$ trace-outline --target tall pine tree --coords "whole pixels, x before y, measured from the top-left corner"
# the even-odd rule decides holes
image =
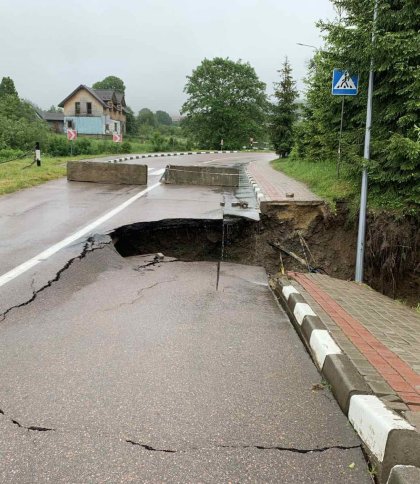
[[[14,82],[10,77],[3,77],[1,82],[0,85],[0,97],[7,96],[13,96],[18,97],[18,94],[15,87]]]
[[[375,0],[331,0],[339,15],[333,20],[318,23],[325,37],[325,46],[313,59],[308,77],[307,104],[304,139],[299,148],[310,161],[336,159],[340,118],[340,96],[331,96],[331,77],[333,68],[345,69],[360,76],[359,96],[345,98],[345,105],[342,153],[344,161],[348,161],[348,168],[360,179],[360,170],[363,163],[363,150],[369,66],[372,58],[374,73],[373,110],[371,148],[371,159],[368,165],[370,191],[383,194],[387,192],[390,199],[398,197],[404,199],[407,207],[414,207],[420,201],[420,145],[418,135],[418,128],[420,124],[420,106],[419,102],[420,84],[420,54],[418,30],[420,23],[420,5],[418,0],[378,0],[377,22],[373,26],[373,12]],[[376,36],[373,45],[370,38],[374,27]]]
[[[272,112],[270,122],[270,137],[276,152],[281,157],[287,157],[291,150],[293,145],[293,127],[297,117],[297,106],[296,101],[298,94],[296,88],[296,84],[292,76],[292,69],[288,60],[287,56],[280,71],[280,82],[274,84],[275,89],[274,94],[276,100],[272,107]]]

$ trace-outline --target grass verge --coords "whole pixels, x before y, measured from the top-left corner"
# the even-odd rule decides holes
[[[69,157],[42,157],[42,162],[40,168],[34,164],[28,167],[32,161],[30,157],[6,163],[0,164],[0,195],[14,192],[18,190],[35,186],[50,180],[56,179],[66,175],[66,161],[71,160],[94,158],[100,156],[108,156],[106,155],[94,155],[90,156],[84,155]]]
[[[342,166],[340,178],[337,178],[336,167],[336,163],[329,161],[321,161],[313,162],[305,160],[278,159],[272,162],[273,168],[295,179],[303,182],[316,194],[328,202],[334,209],[336,200],[345,199],[348,203],[351,217],[356,216],[359,208],[360,198],[360,184],[354,178],[354,174],[350,175],[345,165]],[[416,209],[409,205],[403,196],[396,189],[381,190],[376,187],[369,186],[368,191],[368,210],[377,213],[385,211],[394,214],[397,218],[406,215],[412,215],[416,213]]]
[[[332,205],[335,205],[335,199],[353,199],[358,192],[358,188],[355,183],[344,176],[337,178],[336,168],[335,164],[328,162],[313,162],[302,160],[279,159],[272,162],[273,168],[295,179],[303,182],[316,194]]]

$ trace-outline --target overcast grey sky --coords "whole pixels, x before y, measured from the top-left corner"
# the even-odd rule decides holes
[[[271,93],[273,82],[277,80],[277,71],[286,55],[290,59],[299,88],[312,52],[310,48],[301,47],[295,44],[299,42],[321,46],[322,40],[314,24],[318,19],[335,17],[329,0],[68,0],[0,0],[0,77],[12,76],[20,96],[31,100],[45,109],[52,104],[56,105],[80,84],[91,85],[109,75],[116,75],[125,81],[127,103],[136,111],[143,107],[164,110],[176,115],[185,99],[183,91],[187,76],[206,57],[210,59],[219,56],[249,61]]]

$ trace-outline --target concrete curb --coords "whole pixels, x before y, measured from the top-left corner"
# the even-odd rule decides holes
[[[157,157],[176,156],[180,156],[198,154],[219,154],[238,153],[238,150],[227,150],[225,151],[209,151],[187,152],[163,153],[158,153],[138,155],[127,156],[122,158],[117,158],[110,160],[105,161],[109,163],[114,163],[126,161],[130,160]],[[88,159],[84,161],[89,161]]]
[[[412,466],[397,465],[392,468],[387,484],[416,484],[420,483],[420,468]]]
[[[385,483],[394,467],[420,467],[420,435],[412,425],[387,407],[377,396],[373,395],[363,377],[340,347],[334,340],[327,328],[296,288],[290,282],[286,276],[275,279],[273,290],[285,309],[321,372],[331,387],[332,392],[342,410],[366,446],[372,459],[379,469],[378,479],[380,483]],[[404,483],[411,484],[420,482],[419,480],[414,481],[394,480],[390,484]],[[397,468],[396,475],[401,474]]]
[[[250,184],[253,188],[258,204],[259,206],[260,202],[267,201],[267,198],[262,189],[258,184],[251,173],[249,171],[247,166],[245,170],[246,175]]]

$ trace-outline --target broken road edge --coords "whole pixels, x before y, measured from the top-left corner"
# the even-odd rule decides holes
[[[291,284],[287,276],[276,276],[270,280],[271,287],[286,312],[317,366],[330,387],[337,402],[364,444],[368,455],[374,467],[378,470],[377,477],[380,484],[418,484],[420,480],[420,433],[399,415],[385,405],[371,390],[350,359],[334,340],[327,328],[296,287]]]

